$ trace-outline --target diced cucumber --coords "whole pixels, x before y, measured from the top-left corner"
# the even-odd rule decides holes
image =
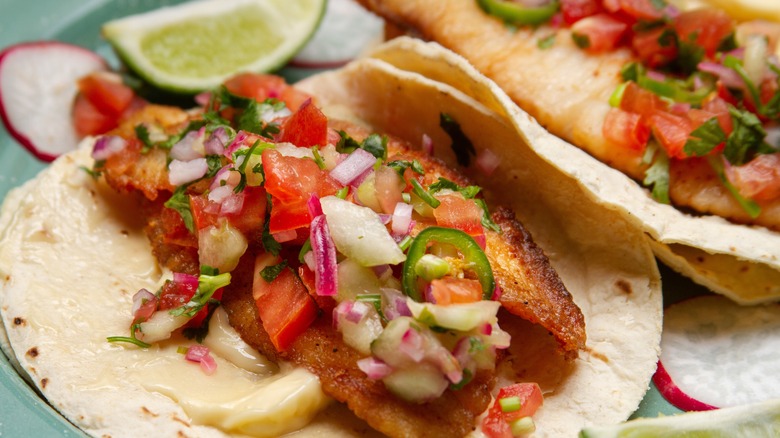
[[[380,294],[382,286],[373,269],[362,266],[353,259],[347,258],[338,264],[338,294],[337,301],[355,300],[358,294]]]
[[[437,398],[446,390],[450,383],[434,365],[423,363],[414,367],[406,368],[397,370],[383,379],[383,381],[388,390],[399,397],[409,402],[420,403]]]
[[[389,322],[382,332],[380,336],[371,343],[371,354],[394,368],[400,368],[411,365],[412,361],[407,355],[399,354],[399,347],[403,337],[407,330],[412,327],[413,320],[408,317],[399,317]]]
[[[471,303],[453,304],[445,306],[428,303],[420,303],[411,299],[407,299],[407,304],[414,318],[426,325],[461,331],[469,331],[478,327],[479,325],[496,321],[496,313],[500,307],[500,303],[496,301],[480,301]]]

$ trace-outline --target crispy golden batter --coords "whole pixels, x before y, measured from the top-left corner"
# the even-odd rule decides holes
[[[344,343],[339,332],[333,329],[330,312],[322,312],[313,325],[284,352],[276,351],[258,316],[252,294],[253,257],[259,248],[251,247],[232,274],[233,279],[223,295],[223,305],[229,314],[231,323],[248,343],[273,360],[286,360],[308,369],[319,376],[325,392],[337,400],[346,403],[353,412],[381,432],[393,436],[463,436],[473,429],[477,416],[488,407],[494,380],[492,373],[480,372],[472,382],[459,391],[448,391],[445,396],[421,406],[407,403],[389,393],[382,382],[369,379],[355,364],[361,355]],[[496,280],[502,290],[501,302],[509,312],[541,327],[553,335],[563,356],[570,362],[585,345],[584,318],[541,249],[535,245],[529,234],[507,209],[499,209],[491,215],[503,233],[488,232],[486,252],[494,269]],[[147,229],[155,255],[161,264],[176,272],[198,273],[197,251],[191,238],[171,232],[182,226],[162,205],[172,189],[159,182],[156,158],[135,154],[124,157],[129,161],[106,172],[109,183],[120,191],[137,190],[146,195],[143,202],[148,224]],[[440,160],[411,149],[399,139],[391,139],[388,144],[390,159],[419,160],[426,170],[423,185],[429,185],[442,176],[463,186],[469,184],[467,179],[444,165]],[[369,134],[368,130],[335,120],[330,126],[346,132],[359,141]],[[155,116],[173,109],[154,109],[145,114]],[[132,143],[135,133],[125,130]],[[153,166],[155,171],[145,171],[144,166]],[[501,319],[516,318],[506,313]]]

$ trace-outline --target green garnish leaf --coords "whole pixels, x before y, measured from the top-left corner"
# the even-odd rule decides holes
[[[261,271],[259,275],[268,283],[270,283],[274,281],[282,271],[284,269],[288,266],[287,260],[283,260],[282,262],[276,265],[268,266]]]
[[[444,189],[448,189],[462,194],[465,199],[473,199],[480,191],[482,187],[476,186],[471,186],[461,187],[454,182],[440,176],[437,181],[429,186],[429,193],[434,194]]]
[[[375,157],[379,159],[385,160],[387,157],[387,144],[388,140],[387,137],[376,134],[370,134],[360,145],[360,147],[370,153]]]
[[[316,163],[320,170],[324,170],[326,167],[324,160],[321,155],[320,155],[318,146],[315,146],[311,148],[314,158],[315,163]]]
[[[231,274],[226,272],[218,275],[211,275],[203,273],[203,269],[198,279],[198,288],[195,294],[188,303],[181,306],[170,311],[171,315],[176,316],[187,315],[185,316],[192,317],[196,314],[205,306],[206,306],[216,290],[230,284],[231,278]]]
[[[464,167],[469,167],[471,160],[471,156],[476,156],[476,151],[471,141],[462,130],[460,124],[449,115],[445,113],[440,113],[440,126],[449,136],[452,142],[451,147],[456,156],[458,164]]]
[[[547,36],[542,38],[540,38],[537,42],[537,46],[538,48],[543,50],[548,49],[553,47],[555,43],[556,36],[555,34],[551,34]]]
[[[494,222],[490,216],[488,209],[487,204],[483,199],[474,199],[477,205],[481,207],[483,211],[483,215],[481,221],[482,226],[487,229],[491,230],[498,233],[502,232],[501,228]]]
[[[585,49],[589,48],[591,44],[590,39],[588,35],[581,34],[574,32],[571,35],[573,42],[581,49]]]
[[[406,169],[412,169],[416,173],[420,175],[425,175],[424,169],[421,164],[418,160],[409,161],[403,160],[396,160],[387,163],[386,165],[396,171],[402,178]]]
[[[220,303],[216,300],[209,300],[207,304],[208,306],[208,311],[206,316],[201,323],[199,327],[187,327],[183,329],[182,333],[186,338],[194,340],[199,343],[202,343],[209,333],[209,323],[215,311],[219,306]]]
[[[148,128],[145,124],[139,124],[134,127],[134,131],[137,137],[143,144],[142,153],[147,153],[150,149],[154,147],[154,143],[151,141],[150,134]]]
[[[721,181],[721,182],[740,205],[748,214],[751,218],[755,218],[759,216],[761,212],[761,207],[756,202],[741,195],[737,189],[728,179],[725,174],[723,164],[718,156],[708,156],[707,158],[709,163]]]
[[[270,210],[272,207],[272,200],[270,195],[267,195],[268,202],[267,200],[268,209],[266,215],[266,219],[264,223],[263,231],[261,239],[264,248],[266,252],[270,253],[276,256],[280,254],[281,248],[281,244],[275,240],[271,234],[269,229],[270,219]]]
[[[90,177],[94,179],[98,179],[101,175],[101,171],[94,170],[94,168],[90,168],[86,166],[79,166],[79,170],[80,169],[87,173]],[[99,167],[103,167],[102,166],[103,161],[99,162],[95,162],[94,166],[95,168]]]
[[[341,137],[339,141],[336,145],[336,150],[340,153],[350,153],[356,149],[360,148],[360,144],[350,136],[344,130],[339,130],[338,132]]]
[[[117,343],[121,342],[133,344],[141,348],[150,348],[152,344],[149,344],[140,340],[136,337],[136,332],[140,331],[140,323],[136,323],[131,326],[130,331],[131,335],[130,337],[120,336],[111,336],[106,338],[108,342],[113,343]]]
[[[724,151],[724,155],[732,165],[742,165],[754,156],[755,152],[772,148],[764,141],[766,134],[761,122],[756,115],[748,111],[741,111],[733,107],[729,107],[729,111],[731,115],[733,123],[733,131],[728,137]]]
[[[263,137],[271,139],[273,135],[279,133],[280,129],[278,124],[273,122],[265,122],[264,118],[267,114],[281,111],[286,107],[283,102],[273,99],[266,99],[264,102],[250,101],[238,121],[238,129],[257,134]]]
[[[415,179],[411,179],[410,182],[412,186],[412,191],[421,199],[432,208],[437,208],[441,203],[441,202],[424,189],[420,183]]]
[[[693,131],[686,142],[683,149],[686,154],[692,156],[703,156],[708,154],[717,146],[726,141],[727,138],[718,121],[717,117],[713,117],[705,122]]]
[[[304,243],[300,250],[298,257],[299,263],[304,264],[305,262],[304,257],[308,252],[312,250],[312,247],[310,239],[307,239]]]
[[[164,206],[172,209],[178,212],[188,230],[193,233],[195,232],[193,215],[191,209],[188,195],[186,190],[188,186],[184,185],[177,188],[169,199],[165,202]]]
[[[653,145],[654,151],[651,153],[655,156],[651,166],[645,172],[645,177],[642,183],[648,187],[652,186],[652,197],[657,201],[666,204],[670,204],[669,191],[669,183],[670,179],[669,170],[669,161],[668,157],[663,150],[656,145]],[[648,148],[652,147],[648,144]]]

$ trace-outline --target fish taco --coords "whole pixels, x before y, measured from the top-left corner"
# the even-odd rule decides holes
[[[519,128],[523,116],[496,86],[459,62],[449,64],[456,86],[424,71],[441,69],[437,60],[418,56],[421,68],[412,72],[374,56],[290,86],[271,76],[247,74],[230,79],[199,108],[189,110],[148,104],[110,134],[86,140],[79,150],[61,157],[34,179],[9,194],[2,209],[0,263],[3,279],[0,306],[10,354],[44,397],[69,420],[92,436],[184,435],[193,436],[316,434],[323,436],[463,436],[477,432],[494,436],[515,431],[543,436],[574,436],[583,426],[625,421],[645,394],[658,357],[661,326],[660,279],[649,244],[634,226],[536,154]],[[501,159],[496,167],[479,161],[488,152]]]
[[[730,14],[745,11],[735,4],[729,11],[698,7],[678,8],[673,4],[690,2],[641,1],[632,2],[582,1],[536,2],[533,7],[517,2],[486,0],[460,0],[443,9],[431,1],[365,0],[363,4],[386,19],[394,29],[438,43],[466,58],[475,68],[496,82],[513,100],[552,134],[547,136],[536,123],[520,119],[531,146],[564,173],[580,180],[603,204],[618,211],[647,234],[658,257],[674,269],[713,290],[744,304],[776,300],[780,293],[780,240],[778,214],[780,203],[777,133],[777,44],[780,24],[759,19],[736,21]],[[388,57],[410,69],[415,60],[404,60],[387,50],[378,57]],[[587,153],[565,150],[573,145]],[[415,44],[402,38],[398,46]],[[439,74],[446,74],[447,67],[442,64]]]

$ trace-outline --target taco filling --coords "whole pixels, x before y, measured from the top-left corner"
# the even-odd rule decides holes
[[[119,192],[137,195],[155,258],[174,274],[156,291],[141,289],[134,295],[128,335],[111,336],[108,341],[148,348],[178,332],[203,340],[216,307],[222,306],[244,341],[274,361],[288,361],[317,375],[326,394],[343,403],[375,429],[389,435],[462,436],[474,429],[478,416],[489,408],[498,364],[514,355],[507,350],[515,340],[501,327],[515,327],[521,319],[537,324],[554,336],[562,359],[571,363],[585,344],[584,317],[542,252],[510,211],[499,207],[491,214],[479,188],[422,150],[412,150],[406,143],[346,122],[328,119],[309,96],[270,76],[241,75],[211,93],[202,108],[186,112],[177,108],[147,105],[118,128],[95,142],[91,172]],[[481,425],[492,436],[532,430],[532,416],[542,397],[538,384],[528,383],[505,386]],[[185,356],[211,374],[215,367],[207,349],[192,346]]]

